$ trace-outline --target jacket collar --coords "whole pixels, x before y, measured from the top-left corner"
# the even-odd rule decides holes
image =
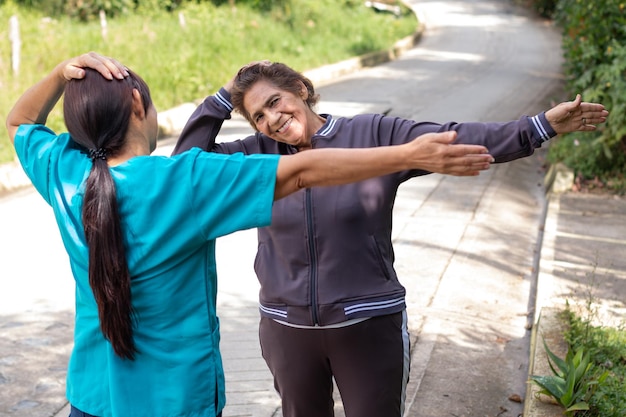
[[[332,117],[331,115],[327,114],[320,114],[320,116],[326,119],[326,121],[320,129],[316,132],[315,136],[328,136],[334,132],[337,120]]]

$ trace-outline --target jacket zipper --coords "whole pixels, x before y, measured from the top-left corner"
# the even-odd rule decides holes
[[[313,323],[315,326],[319,325],[318,317],[317,282],[317,262],[314,238],[312,216],[312,203],[311,188],[306,188],[305,193],[306,219],[308,235],[308,243],[310,260],[311,264],[310,269],[310,293],[313,319]]]

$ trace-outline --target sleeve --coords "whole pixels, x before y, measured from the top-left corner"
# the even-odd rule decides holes
[[[241,230],[270,225],[277,171],[279,155],[254,155],[246,156],[241,153],[226,156],[207,152],[198,152],[191,170],[191,179],[187,184],[190,188],[193,215],[201,226],[206,239],[214,239]],[[208,176],[211,180],[207,181]]]
[[[17,156],[23,169],[35,188],[49,204],[50,198],[48,186],[49,182],[50,168],[57,144],[57,135],[49,129],[43,125],[34,124],[20,125],[15,135],[14,144]]]
[[[546,119],[544,112],[533,117],[523,116],[517,121],[498,123],[449,123],[442,126],[442,130],[454,130],[458,132],[457,143],[485,145],[494,157],[496,163],[504,163],[532,155],[535,149],[541,147],[545,141],[557,135]]]
[[[222,87],[218,93],[213,96],[208,96],[196,109],[192,114],[187,122],[180,135],[172,154],[173,155],[181,153],[195,147],[201,148],[206,151],[211,151],[215,145],[215,140],[225,119],[230,119],[233,108],[230,102],[230,94]]]
[[[529,156],[533,154],[535,149],[541,147],[543,142],[555,136],[556,133],[545,118],[545,113],[541,113],[533,117],[523,116],[515,121],[496,123],[482,123],[474,122],[462,123],[450,122],[443,124],[428,122],[416,122],[390,117],[383,117],[378,126],[379,146],[400,144],[405,143],[425,133],[435,132],[456,131],[458,134],[456,143],[473,144],[486,146],[494,157],[497,163],[502,163]]]
[[[207,97],[197,108],[191,116],[185,126],[171,155],[176,155],[196,147],[209,152],[227,154],[242,153],[247,154],[264,153],[261,149],[259,134],[249,136],[245,138],[228,142],[216,143],[216,139],[224,121],[231,118],[231,113],[233,109],[230,99],[230,94],[222,87],[216,95]]]

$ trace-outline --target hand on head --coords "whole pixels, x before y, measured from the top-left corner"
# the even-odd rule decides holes
[[[82,79],[85,75],[84,68],[91,68],[99,72],[104,78],[111,80],[114,78],[121,79],[129,75],[126,67],[114,59],[100,55],[94,52],[90,52],[67,60],[63,68],[63,75],[66,80],[77,79]]]
[[[407,145],[411,147],[415,161],[415,165],[432,172],[457,176],[474,176],[479,175],[480,171],[489,169],[490,164],[494,162],[494,158],[490,155],[484,146],[478,145],[452,144],[456,138],[457,133],[453,131],[438,133],[430,133],[419,136]]]
[[[231,92],[236,78],[243,72],[252,66],[259,65],[261,65],[268,66],[272,64],[272,61],[268,60],[261,60],[257,61],[252,61],[245,65],[241,67],[233,77],[224,85],[224,89],[230,93]]]
[[[546,117],[548,121],[557,134],[579,131],[592,131],[596,129],[595,124],[604,123],[609,113],[602,104],[583,102],[580,94],[577,95],[574,101],[566,102],[561,103],[546,112]]]

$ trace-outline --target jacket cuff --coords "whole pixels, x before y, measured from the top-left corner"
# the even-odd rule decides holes
[[[229,92],[225,89],[222,87],[214,96],[217,101],[229,112],[233,112],[233,106],[231,102],[231,96]]]
[[[540,144],[549,139],[556,136],[557,134],[546,119],[545,112],[543,112],[533,117],[529,117],[529,121],[534,133],[536,140]]]

